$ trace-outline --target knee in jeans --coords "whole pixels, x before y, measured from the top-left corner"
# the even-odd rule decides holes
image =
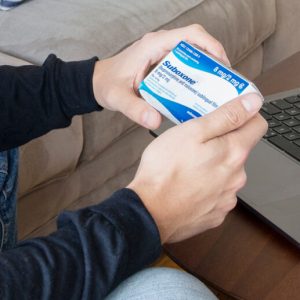
[[[188,299],[192,300],[196,299],[201,300],[214,300],[218,299],[214,295],[203,283],[193,276],[185,272],[176,269],[166,268],[149,268],[137,273],[126,280],[121,284],[108,296],[107,300],[131,299],[137,300],[141,299],[145,300],[156,299],[172,299],[176,300],[183,299]]]

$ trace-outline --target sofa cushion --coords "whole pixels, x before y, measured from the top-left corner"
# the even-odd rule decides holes
[[[0,50],[35,63],[41,63],[51,51],[64,59],[84,59],[96,55],[103,57],[112,55],[141,36],[146,32],[164,27],[172,28],[195,23],[201,23],[211,33],[224,43],[226,49],[235,64],[258,46],[274,31],[276,23],[276,0],[225,0],[177,0],[171,1],[167,0],[155,1],[149,0],[141,1],[129,0],[125,1],[113,0],[85,0],[83,5],[81,0],[55,0],[49,1],[35,0],[27,2],[22,6],[8,14],[0,14],[0,26],[9,30],[0,30]]]
[[[300,51],[300,42],[299,33],[300,21],[299,17],[300,7],[300,0],[276,0],[277,14],[276,30],[274,34],[268,39],[264,45],[265,53],[263,71],[265,71],[281,61],[286,58],[299,51]]]
[[[0,52],[0,65],[8,65],[15,66],[26,65],[31,64],[28,62],[23,60]]]
[[[69,175],[75,170],[83,147],[82,118],[78,116],[74,118],[70,127],[63,129],[55,130],[37,139],[36,139],[21,147],[20,152],[19,185],[19,197],[29,193],[33,190],[47,184],[51,181],[60,179]]]
[[[276,0],[223,0],[206,0],[195,8],[184,13],[170,23],[162,27],[164,29],[185,26],[192,23],[201,23],[207,31],[218,39],[224,46],[231,62],[234,65],[240,62],[251,53],[269,37],[274,33],[276,26]]]
[[[83,116],[84,132],[84,145],[83,150],[80,161],[90,161],[100,154],[112,143],[128,131],[138,126],[120,113],[106,110],[99,112],[95,112],[88,115]]]
[[[9,30],[0,30],[0,50],[39,64],[45,59],[49,52],[53,52],[63,59],[84,59],[97,55],[101,57],[111,55],[135,40],[148,31],[154,30],[160,26],[168,22],[205,0],[162,0],[158,1],[146,0],[142,1],[130,0],[125,1],[115,0],[55,0],[49,1],[35,0],[26,2],[17,9],[7,13],[0,14],[0,28],[9,28]]]

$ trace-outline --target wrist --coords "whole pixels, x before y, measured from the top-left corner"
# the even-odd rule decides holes
[[[105,93],[107,87],[107,83],[105,79],[107,76],[107,60],[100,60],[95,63],[92,83],[93,81],[93,90],[95,99],[99,105],[105,108],[106,108],[105,99]]]
[[[141,183],[137,183],[136,181],[132,181],[126,188],[133,190],[138,196],[150,215],[151,215],[158,229],[160,236],[161,242],[162,244],[166,243],[169,238],[170,234],[168,228],[171,228],[165,223],[166,219],[162,216],[164,211],[160,204],[161,202],[159,195],[155,191],[151,190],[151,191],[147,188],[145,184]]]

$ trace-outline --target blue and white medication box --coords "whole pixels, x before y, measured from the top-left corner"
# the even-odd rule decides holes
[[[184,122],[190,119],[200,117],[214,110],[225,103],[240,95],[252,92],[257,93],[261,95],[255,85],[236,72],[222,64],[205,53],[186,42],[182,41],[147,75],[138,88],[142,97],[155,108],[166,117],[177,124]]]

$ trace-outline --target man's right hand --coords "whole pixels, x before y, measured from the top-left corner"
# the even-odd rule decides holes
[[[228,212],[234,208],[237,200],[236,195],[237,191],[243,187],[246,181],[244,166],[249,153],[267,130],[267,124],[258,112],[262,104],[261,98],[254,93],[237,98],[204,117],[186,122],[167,131],[156,139],[148,146],[143,154],[139,168],[135,177],[128,187],[136,192],[140,197],[157,224],[160,234],[162,243],[176,242],[193,236],[208,229],[213,228],[221,224]]]

